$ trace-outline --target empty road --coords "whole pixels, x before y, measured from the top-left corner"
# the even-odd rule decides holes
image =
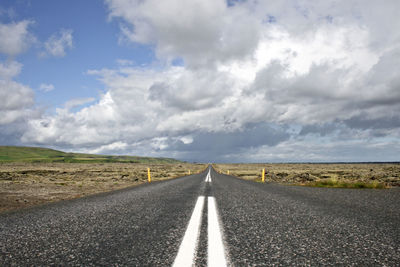
[[[367,190],[312,188],[280,185],[269,183],[264,184],[241,180],[231,176],[216,173],[211,167],[202,173],[162,182],[156,182],[122,190],[73,200],[60,202],[19,211],[0,214],[0,266],[36,266],[59,265],[82,266],[263,266],[277,265],[290,266],[296,265],[389,266],[400,266],[400,189],[378,190]]]

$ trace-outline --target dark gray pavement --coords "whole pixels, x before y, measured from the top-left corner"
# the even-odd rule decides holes
[[[254,183],[211,171],[212,184],[204,182],[207,172],[172,180],[143,185],[125,190],[57,203],[0,215],[0,266],[41,266],[58,265],[81,266],[169,266],[173,263],[197,199],[199,195],[215,196],[229,262],[235,266],[307,265],[380,266],[400,266],[400,193],[399,189],[381,190],[365,190],[310,188]],[[196,262],[199,267],[207,264],[207,203],[205,203]]]
[[[289,266],[308,265],[315,266],[324,265],[347,266],[400,266],[400,193],[399,189],[381,190],[365,190],[322,188],[315,188],[255,183],[238,179],[225,175],[212,173],[214,177],[213,192],[217,201],[221,218],[224,225],[224,234],[231,261],[235,266],[269,266],[274,265]]]
[[[54,265],[109,266],[167,266],[172,264],[198,196],[204,188],[203,175],[193,175],[187,177],[144,185],[125,190],[69,201],[65,201],[24,211],[0,215],[0,266],[45,266]]]

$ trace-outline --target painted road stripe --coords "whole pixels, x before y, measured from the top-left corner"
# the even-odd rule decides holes
[[[183,239],[180,245],[178,253],[173,264],[174,267],[178,267],[195,266],[195,260],[196,250],[199,238],[203,209],[205,200],[205,196],[200,196],[197,200]],[[208,207],[208,225],[207,229],[208,243],[208,253],[207,266],[212,267],[223,267],[228,265],[225,257],[225,251],[222,238],[221,228],[219,224],[217,211],[216,202],[214,197],[207,197]],[[211,182],[211,175],[209,171],[204,182]]]
[[[218,220],[217,210],[214,197],[208,197],[208,262],[208,267],[213,267],[211,266],[219,267],[228,266],[225,258],[225,251],[222,239],[222,236],[220,226]]]
[[[211,182],[211,178],[210,171],[209,171],[206,177],[205,182]]]
[[[196,247],[200,231],[201,220],[205,196],[200,196],[197,200],[195,207],[190,220],[183,239],[173,265],[177,267],[193,266],[196,251]]]

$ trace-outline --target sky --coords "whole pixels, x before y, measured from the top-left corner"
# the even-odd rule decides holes
[[[104,1],[52,0],[1,0],[0,6],[0,145],[37,146],[69,151],[89,153],[167,157],[196,162],[353,162],[400,161],[400,2],[396,0],[379,1],[347,0],[310,1],[304,0],[250,0],[246,1],[220,0],[108,0]]]

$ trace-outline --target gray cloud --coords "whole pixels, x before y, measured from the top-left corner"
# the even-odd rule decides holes
[[[214,153],[219,151],[228,152],[233,152],[244,148],[257,147],[263,145],[274,146],[283,141],[287,140],[291,136],[281,127],[273,127],[266,124],[259,124],[255,125],[249,125],[245,126],[245,129],[226,133],[217,132],[195,133],[193,137],[193,142],[189,144],[185,144],[179,140],[176,145],[169,148],[173,150],[188,151],[209,151]]]
[[[193,141],[187,144],[178,139],[165,150],[183,152],[186,158],[193,160],[220,162],[226,160],[226,156],[233,155],[240,153],[244,150],[246,151],[249,149],[259,147],[264,145],[271,146],[275,146],[280,143],[289,139],[291,135],[286,131],[285,127],[279,126],[272,126],[262,123],[264,124],[254,124],[246,125],[244,129],[226,133],[227,132],[212,132],[194,133],[192,137]]]
[[[348,127],[353,128],[365,130],[372,129],[391,129],[400,128],[400,117],[399,115],[395,116],[388,116],[376,119],[374,119],[368,118],[364,113],[364,117],[363,115],[356,116],[344,121],[344,122]]]
[[[332,134],[332,133],[341,128],[337,125],[339,124],[332,123],[329,123],[325,124],[319,124],[307,125],[303,125],[301,130],[299,133],[300,137],[301,136],[309,134],[317,134],[321,136],[326,136]]]
[[[149,99],[153,101],[159,101],[163,106],[175,108],[183,110],[196,110],[213,107],[214,106],[219,105],[226,95],[231,95],[234,83],[227,73],[204,70],[198,70],[196,71],[185,71],[177,77],[169,77],[169,79],[162,82],[155,82],[149,89]]]
[[[398,161],[398,152],[400,148],[400,143],[396,140],[386,140],[382,138],[361,139],[355,136],[346,139],[340,138],[339,139],[328,136],[317,140],[320,142],[315,142],[315,135],[308,138],[302,139],[291,139],[274,147],[262,147],[239,154],[235,155],[238,162],[244,159],[248,162],[337,162],[352,162],[357,161],[361,162],[376,161]]]
[[[89,70],[88,74],[96,76],[107,89],[96,101],[78,109],[58,108],[56,114],[30,119],[21,138],[22,142],[79,149],[89,152],[96,152],[158,155],[205,161],[213,160],[258,161],[269,160],[330,161],[361,160],[374,159],[363,154],[376,150],[380,156],[387,148],[388,154],[385,159],[393,158],[395,148],[399,146],[400,74],[397,69],[400,64],[400,34],[395,26],[400,23],[392,10],[399,10],[399,1],[376,3],[357,0],[343,1],[323,1],[312,4],[306,1],[247,1],[233,2],[228,6],[225,1],[171,1],[107,0],[110,18],[119,22],[125,41],[155,46],[159,68],[139,68],[124,64],[115,69]],[[26,102],[11,105],[29,107],[28,90],[19,89]],[[0,64],[0,73],[13,77],[18,65],[3,71]],[[173,66],[172,61],[178,58],[183,60],[183,66]]]

